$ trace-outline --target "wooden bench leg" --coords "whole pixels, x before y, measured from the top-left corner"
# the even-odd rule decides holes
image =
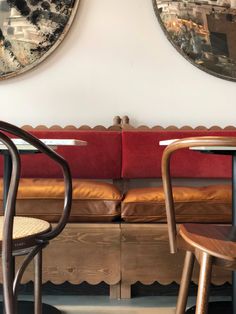
[[[121,295],[120,296],[121,291],[120,282],[114,285],[110,285],[110,299],[120,299]]]
[[[130,299],[131,297],[131,285],[127,283],[121,283],[121,299]]]

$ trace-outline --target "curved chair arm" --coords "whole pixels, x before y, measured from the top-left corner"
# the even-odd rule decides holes
[[[162,173],[163,187],[165,195],[165,199],[167,219],[168,229],[170,248],[170,252],[174,254],[177,250],[176,237],[177,232],[176,229],[176,224],[174,204],[172,189],[171,177],[170,170],[170,163],[171,155],[176,151],[180,149],[194,147],[199,147],[203,146],[208,147],[212,146],[213,147],[220,147],[225,146],[232,147],[236,147],[236,137],[214,136],[203,136],[201,137],[192,137],[180,139],[175,141],[166,147],[163,153],[162,160]]]
[[[1,132],[0,133],[0,142],[4,144],[8,149],[9,153],[12,163],[12,170],[9,189],[7,197],[6,204],[4,210],[4,221],[2,233],[2,263],[3,287],[5,299],[5,308],[7,313],[14,313],[14,304],[8,300],[13,300],[14,296],[13,295],[12,285],[14,276],[13,269],[14,269],[13,264],[12,256],[13,244],[12,240],[15,206],[20,176],[20,166],[21,168],[20,157],[18,151],[15,145],[8,136]]]
[[[65,159],[58,154],[53,150],[33,135],[18,127],[3,121],[0,121],[0,130],[7,132],[24,140],[36,148],[39,152],[43,153],[60,165],[63,173],[65,186],[64,203],[62,215],[58,223],[52,230],[45,234],[39,236],[39,240],[46,241],[51,239],[57,236],[64,228],[68,220],[70,214],[72,201],[72,181],[70,169],[68,164]]]

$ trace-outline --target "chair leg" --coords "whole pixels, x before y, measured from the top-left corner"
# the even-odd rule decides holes
[[[209,287],[210,285],[212,266],[212,256],[205,252],[201,252],[200,265],[200,273],[199,277],[198,290],[196,308],[196,314],[207,314],[208,310]]]
[[[14,262],[14,257],[11,255],[10,250],[4,250],[2,256],[2,265],[3,285],[3,304],[4,310],[2,311],[6,314],[17,314],[17,310],[15,297],[13,291],[13,272],[14,266],[13,268]]]
[[[42,250],[40,250],[36,255],[34,258],[35,268],[35,273],[34,292],[34,313],[37,314],[42,314],[42,290],[41,292],[42,286]]]
[[[178,298],[176,309],[176,314],[181,314],[185,313],[185,311],[187,303],[188,294],[189,286],[192,276],[193,269],[194,263],[194,255],[192,252],[188,251],[187,251],[185,255],[185,258],[183,270],[181,280]]]

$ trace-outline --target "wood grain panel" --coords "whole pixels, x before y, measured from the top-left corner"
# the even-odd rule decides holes
[[[108,284],[113,286],[113,293],[118,294],[116,285],[120,283],[120,225],[115,223],[105,224],[82,224],[77,223],[75,224],[68,224],[62,234],[54,240],[50,242],[49,246],[43,251],[43,282],[50,281],[55,284],[59,284],[68,281],[74,284],[78,284],[85,281],[91,284],[97,284],[103,281]],[[33,278],[33,266],[31,265],[25,274],[22,282],[27,282]]]
[[[176,254],[169,254],[169,248],[168,237],[166,224],[139,224],[122,224],[121,227],[121,271],[122,275],[121,282],[121,298],[129,298],[130,294],[130,286],[138,281],[144,284],[151,284],[156,281],[162,284],[169,284],[173,282],[179,283],[182,271],[184,259],[184,252],[179,252]],[[212,282],[217,285],[223,284],[231,279],[231,273],[218,268],[214,268],[212,276]],[[197,284],[198,278],[198,265],[194,271],[193,281]]]
[[[174,282],[179,283],[183,265],[184,255],[182,251],[174,255],[169,253],[169,248],[167,230],[166,224],[141,224],[135,223],[131,224],[123,223],[93,224],[77,223],[75,224],[68,224],[66,228],[58,238],[50,243],[48,247],[44,250],[43,259],[43,282],[49,281],[58,284],[68,281],[74,284],[78,284],[85,281],[91,284],[96,284],[103,281],[110,285],[110,296],[114,298],[119,298],[121,293],[121,298],[130,298],[130,286],[138,281],[148,285],[156,281],[162,284],[168,284]],[[220,268],[215,267],[212,276],[212,282],[217,285],[223,284],[231,279],[231,273],[224,271]],[[33,268],[31,264],[22,281],[27,282],[33,279]],[[194,282],[197,283],[197,275],[198,269],[194,270]],[[121,291],[119,286],[121,281]]]

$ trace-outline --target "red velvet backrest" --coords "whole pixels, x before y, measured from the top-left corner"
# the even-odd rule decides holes
[[[41,139],[45,138],[70,139],[78,139],[88,141],[88,146],[62,146],[58,147],[57,152],[63,156],[68,161],[74,178],[99,179],[117,179],[121,177],[121,132],[117,131],[100,131],[90,130],[86,131],[78,130],[49,130],[51,129],[42,131],[36,130],[30,131],[30,133]],[[61,170],[47,157],[41,154],[30,154],[22,155],[22,177],[43,177],[54,178],[61,177]],[[0,164],[0,175],[2,175],[2,161]]]
[[[215,131],[209,131],[205,130],[201,131],[197,130],[185,131],[181,130],[171,131],[137,131],[122,131],[122,178],[161,178],[161,160],[164,147],[159,145],[159,141],[173,139],[196,136],[216,136],[220,135],[225,136],[236,136],[236,130],[230,131],[225,130]],[[225,156],[202,153],[185,149],[174,153],[171,172],[174,177],[185,178],[227,178],[231,176],[231,164],[232,166],[231,156]]]

